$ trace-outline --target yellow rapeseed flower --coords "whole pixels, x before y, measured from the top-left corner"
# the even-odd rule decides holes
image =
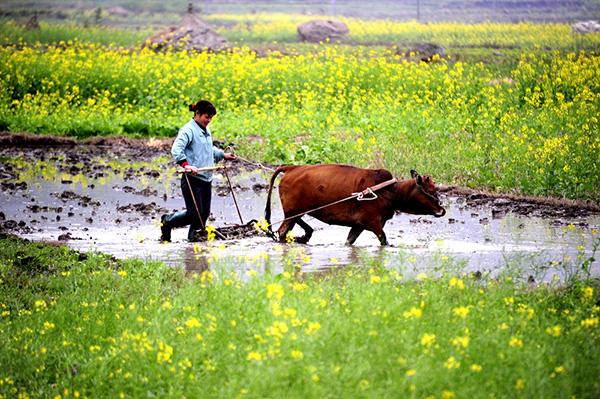
[[[359,383],[359,387],[361,390],[365,390],[369,388],[370,384],[368,380],[364,379],[362,379]]]
[[[454,356],[450,356],[452,357],[448,358],[444,365],[444,367],[448,369],[449,370],[457,369],[460,367],[460,363]]]
[[[305,290],[309,286],[305,283],[295,282],[292,285],[292,290],[294,291],[301,292]]]
[[[266,232],[268,229],[269,224],[266,219],[262,218],[260,218],[255,224],[256,229],[260,232]]]
[[[518,348],[522,348],[524,344],[523,345],[523,341],[519,338],[513,336],[509,341],[509,346],[511,347]]]
[[[517,379],[515,383],[515,388],[518,390],[523,390],[525,387],[525,380],[523,379]]]
[[[275,301],[280,301],[284,295],[284,291],[282,286],[277,283],[267,284],[267,291],[266,295],[268,299],[271,299]]]
[[[320,323],[318,322],[309,322],[309,323],[306,329],[305,330],[306,334],[310,335],[314,333],[320,329],[321,327]]]
[[[587,318],[581,321],[581,326],[591,328],[598,326],[598,323],[599,321],[598,317],[590,317],[592,318]]]
[[[403,312],[403,317],[408,319],[411,318],[419,318],[422,316],[423,312],[421,308],[413,307],[408,311]]]
[[[186,327],[190,329],[197,328],[201,327],[201,322],[195,317],[191,317],[184,323]]]
[[[169,363],[173,362],[172,361],[171,359],[173,354],[173,347],[167,344],[160,340],[159,345],[159,349],[157,353],[156,359],[158,364]]]
[[[559,337],[561,334],[561,327],[560,325],[556,325],[551,327],[546,328],[546,333],[554,337]]]
[[[288,243],[289,244],[294,242],[295,240],[295,238],[291,231],[288,231],[285,237],[286,243]]]
[[[454,392],[446,390],[445,390],[443,391],[442,392],[442,399],[454,399],[456,396]]]
[[[594,291],[593,287],[584,287],[582,291],[582,297],[584,301],[587,301],[592,299],[593,297]]]
[[[476,372],[478,372],[477,373],[482,371],[482,366],[478,364],[472,364],[470,367],[471,371]]]
[[[451,287],[455,287],[462,290],[465,288],[464,282],[460,279],[453,277],[450,279],[449,286]]]
[[[463,319],[467,317],[469,313],[469,307],[464,306],[460,306],[460,307],[453,308],[453,314],[458,317],[463,318]]]
[[[467,348],[469,345],[470,339],[471,338],[467,335],[463,336],[458,336],[452,339],[451,341],[452,345],[453,345],[458,348]]]
[[[247,360],[252,361],[256,361],[258,362],[262,360],[263,359],[263,355],[261,353],[254,351],[250,351],[247,356]]]
[[[422,336],[421,340],[421,344],[426,347],[429,347],[435,343],[436,339],[436,338],[435,334],[430,334],[426,333]]]
[[[428,278],[427,274],[422,272],[423,273],[419,273],[416,277],[416,280],[420,281],[424,281],[428,279]]]

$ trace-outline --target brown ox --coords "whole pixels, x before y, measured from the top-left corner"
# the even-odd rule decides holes
[[[305,231],[305,235],[296,239],[297,242],[307,243],[314,230],[300,218],[305,214],[312,216],[325,223],[351,227],[346,244],[351,245],[364,230],[373,231],[383,246],[388,244],[383,228],[386,222],[393,217],[395,211],[440,217],[445,215],[445,210],[440,204],[434,182],[429,176],[420,176],[416,171],[411,170],[411,179],[396,182],[375,192],[378,199],[367,201],[359,201],[355,198],[316,210],[315,209],[348,197],[380,183],[394,179],[389,171],[382,169],[364,169],[346,165],[326,164],[324,165],[281,166],[276,169],[270,181],[265,214],[265,218],[270,225],[271,209],[271,195],[275,178],[280,173],[285,173],[279,184],[279,193],[285,218],[278,230],[279,240],[284,242],[287,234],[297,222]]]

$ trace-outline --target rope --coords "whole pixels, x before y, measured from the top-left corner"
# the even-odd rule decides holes
[[[350,200],[354,198],[360,198],[364,200],[363,196],[370,193],[372,194],[376,191],[386,187],[393,184],[397,182],[397,179],[394,178],[389,180],[367,188],[361,192],[354,193],[347,197],[327,204],[292,216],[285,218],[281,220],[270,223],[269,225],[272,226],[275,224],[284,222],[288,220],[300,217],[305,215],[337,204]],[[371,199],[377,199],[375,198],[368,198]]]
[[[201,226],[203,231],[207,230],[206,229],[199,210],[193,190],[188,177],[188,173],[184,173],[185,178],[187,182],[194,205]],[[216,230],[215,229],[215,234],[219,236],[219,238],[223,239],[227,239],[221,233]]]
[[[251,161],[236,154],[236,158],[237,158],[249,164],[256,166],[260,168],[268,171],[273,172],[276,170],[274,169],[263,165],[263,164],[256,162]]]
[[[230,190],[240,221],[242,225],[244,224],[242,216],[236,199],[232,185],[227,172],[227,168],[225,167],[224,166],[223,171],[229,186]]]

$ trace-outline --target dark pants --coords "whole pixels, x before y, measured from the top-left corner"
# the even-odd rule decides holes
[[[196,230],[200,230],[205,226],[210,213],[211,204],[212,186],[211,182],[206,182],[183,173],[181,183],[182,192],[186,206],[186,210],[167,215],[164,221],[169,228],[176,228],[190,225],[188,233],[188,239],[192,239],[193,234]],[[201,222],[198,217],[198,212],[201,216]]]

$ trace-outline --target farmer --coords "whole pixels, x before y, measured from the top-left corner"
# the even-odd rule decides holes
[[[236,159],[235,155],[223,151],[213,146],[212,138],[208,125],[217,111],[211,101],[201,100],[189,106],[189,110],[193,112],[193,118],[180,129],[172,147],[171,153],[176,163],[185,169],[181,179],[181,188],[187,210],[161,216],[161,241],[171,241],[171,228],[183,227],[189,225],[188,240],[192,240],[197,230],[204,230],[210,211],[212,189],[211,191],[212,170],[199,170],[199,168],[212,168],[215,163],[225,159]]]

